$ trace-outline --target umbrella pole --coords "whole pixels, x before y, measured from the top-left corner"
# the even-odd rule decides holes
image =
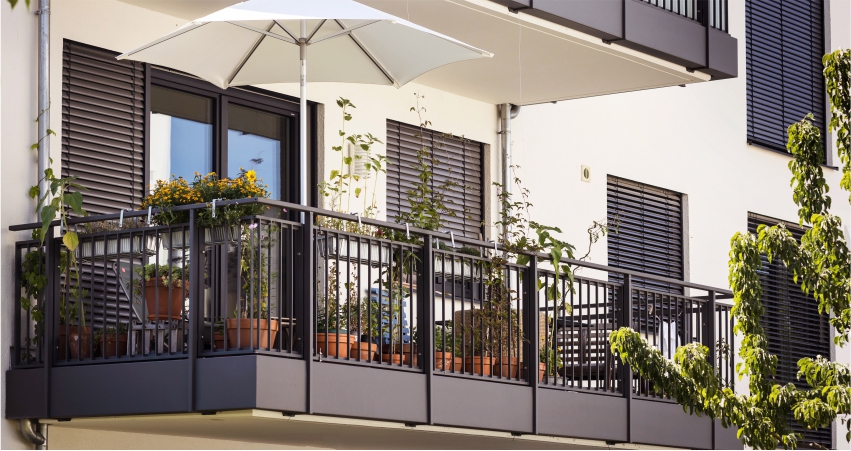
[[[300,21],[300,38],[299,42],[300,52],[300,135],[299,159],[300,165],[300,204],[304,206],[308,205],[308,196],[307,171],[308,163],[307,140],[307,116],[308,112],[307,107],[306,80],[306,20]],[[302,223],[304,223],[305,214],[301,214]]]

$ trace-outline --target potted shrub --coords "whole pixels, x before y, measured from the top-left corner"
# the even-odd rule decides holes
[[[545,347],[542,342],[539,354],[539,380],[544,382],[544,376],[548,377],[547,383],[558,383],[558,376],[563,367],[563,361],[557,347]]]
[[[95,347],[99,347],[101,355],[106,358],[110,357],[123,356],[127,355],[127,325],[123,323],[119,323],[118,328],[109,326],[104,329],[100,329],[94,332]]]
[[[345,357],[350,355],[352,336],[348,329],[348,320],[356,316],[355,308],[340,300],[345,299],[357,299],[357,290],[355,282],[338,285],[339,275],[337,269],[336,262],[332,262],[329,268],[327,276],[327,291],[323,291],[323,283],[317,279],[317,292],[322,293],[318,303],[316,329],[316,350],[320,355],[328,357]]]
[[[147,309],[147,320],[158,321],[173,319],[181,319],[183,313],[185,300],[188,296],[189,284],[189,266],[183,267],[172,265],[147,264],[135,269],[137,276],[134,280],[134,289],[139,296],[143,291]]]

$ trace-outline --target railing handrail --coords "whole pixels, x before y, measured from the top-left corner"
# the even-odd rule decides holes
[[[734,294],[729,290],[702,284],[679,280],[632,270],[612,267],[606,265],[568,258],[563,258],[560,263],[636,277],[657,282],[674,284],[687,288],[710,292],[714,292],[719,295],[730,296]],[[244,198],[244,199],[217,201],[216,206],[221,207],[241,204],[252,203],[302,212],[349,221],[354,221],[358,220],[354,215],[348,214],[266,198]],[[461,236],[452,236],[448,233],[428,230],[370,218],[360,217],[359,221],[363,224],[401,231],[406,231],[423,236],[428,235],[449,242],[452,238],[457,243],[484,248],[494,248],[494,242],[474,239]],[[66,219],[67,225],[73,225],[99,221],[116,220],[122,217],[121,213],[107,214]],[[209,208],[207,203],[199,203],[173,207],[168,211],[185,211]],[[42,223],[29,223],[9,226],[9,231],[21,231],[37,229],[42,227]],[[148,210],[132,210],[123,212],[124,219],[148,216]],[[550,260],[550,255],[542,252],[535,253],[521,252],[526,255],[534,255],[538,258],[546,261]],[[152,208],[151,214],[161,213],[162,209]],[[501,251],[505,251],[504,247],[497,243],[495,248]],[[51,223],[52,227],[59,226],[60,222],[56,220]]]

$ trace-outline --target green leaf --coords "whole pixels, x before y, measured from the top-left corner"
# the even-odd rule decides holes
[[[37,199],[40,193],[39,186],[35,185],[29,188],[29,197],[33,199]]]
[[[83,197],[81,193],[77,192],[73,192],[65,195],[65,199],[64,200],[72,209],[75,212],[79,215],[83,215],[82,202],[83,204]]]
[[[68,231],[63,237],[63,242],[69,251],[73,252],[77,247],[79,243],[79,238],[76,232],[72,231]]]

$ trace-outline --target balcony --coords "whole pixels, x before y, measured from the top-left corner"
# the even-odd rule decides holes
[[[714,350],[714,364],[728,386],[734,386],[732,322],[729,305],[717,301],[731,294],[725,290],[572,260],[575,280],[557,276],[547,255],[530,253],[528,265],[514,263],[494,244],[265,199],[219,202],[219,206],[257,202],[280,214],[243,217],[238,224],[209,229],[198,227],[198,216],[211,210],[202,204],[173,208],[190,214],[188,224],[145,227],[147,210],[69,220],[81,234],[78,249],[69,253],[53,226],[43,246],[35,240],[16,243],[15,326],[12,369],[7,373],[7,419],[36,418],[86,423],[86,417],[155,416],[164,429],[163,414],[186,413],[228,415],[245,410],[313,417],[323,416],[534,435],[693,448],[740,448],[735,433],[704,417],[692,416],[632,372],[609,351],[608,333],[629,324],[666,355],[685,342],[699,341]],[[131,218],[138,227],[104,231],[100,223]],[[11,229],[28,230],[39,226],[29,223]]]

